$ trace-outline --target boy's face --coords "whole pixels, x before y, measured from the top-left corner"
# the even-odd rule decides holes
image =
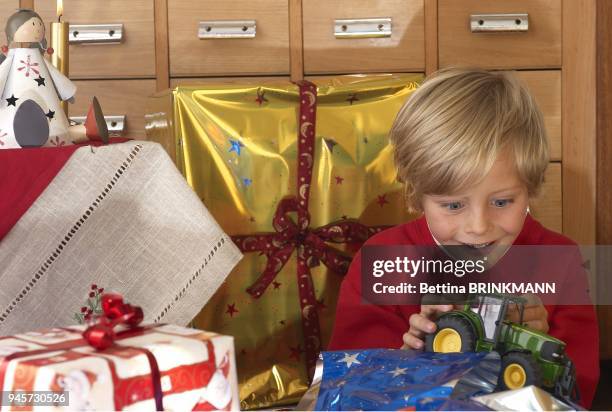
[[[528,206],[529,197],[526,185],[521,181],[509,154],[505,152],[498,157],[490,171],[483,180],[464,191],[447,195],[424,195],[422,205],[430,231],[439,244],[465,246],[468,253],[487,257],[490,264],[494,263],[514,241],[522,229]]]

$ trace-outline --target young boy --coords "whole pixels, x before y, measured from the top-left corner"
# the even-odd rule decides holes
[[[380,233],[369,240],[366,245],[462,245],[469,248],[490,250],[489,262],[496,262],[511,245],[576,245],[570,239],[546,229],[529,215],[529,202],[538,194],[550,156],[541,113],[527,90],[508,73],[490,73],[482,70],[448,69],[437,73],[416,90],[398,114],[390,135],[394,147],[398,178],[404,183],[408,207],[423,214],[420,218]],[[435,319],[439,313],[453,309],[451,305],[395,306],[379,306],[361,303],[361,252],[355,257],[342,284],[336,314],[336,322],[328,350],[373,348],[377,347],[423,349],[424,335],[435,331]],[[567,343],[566,352],[575,364],[582,405],[588,408],[592,402],[599,375],[599,340],[596,316],[593,306],[544,306],[533,301],[525,308],[524,319],[528,326],[558,338]],[[576,271],[568,274],[568,278],[585,276],[580,266],[562,269]],[[516,321],[517,313],[510,312],[509,317]]]

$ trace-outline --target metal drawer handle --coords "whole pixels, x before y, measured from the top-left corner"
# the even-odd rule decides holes
[[[493,32],[527,32],[529,27],[528,13],[521,13],[519,14],[474,14],[470,16],[470,28],[472,33]]]
[[[120,137],[124,135],[126,123],[126,115],[119,115],[117,116],[104,116],[110,136],[116,137]],[[75,122],[79,124],[84,124],[86,117],[84,116],[71,116],[70,120]]]
[[[256,20],[215,20],[213,21],[200,21],[198,29],[198,39],[236,39],[255,38],[256,34]]]
[[[121,43],[123,39],[123,24],[97,24],[95,25],[70,25],[69,38],[69,44],[112,44]]]
[[[392,33],[392,18],[371,18],[369,19],[335,19],[334,24],[334,36],[339,39],[352,38],[371,38],[390,37]]]

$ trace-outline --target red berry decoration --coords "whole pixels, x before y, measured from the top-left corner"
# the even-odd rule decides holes
[[[87,310],[87,307],[81,307],[81,312],[83,313],[87,312],[88,308]]]
[[[110,319],[115,319],[121,316],[125,313],[123,308],[124,306],[123,299],[122,295],[111,293],[103,295],[101,301],[104,314]]]
[[[104,288],[100,288],[98,291],[98,293],[102,294],[104,292]]]
[[[47,53],[47,54],[52,55],[54,53],[54,49],[51,47],[50,47],[46,49]]]
[[[92,290],[96,290],[97,289],[97,285],[96,284],[92,284],[91,287]]]
[[[90,298],[94,298],[95,296],[95,292],[90,292],[89,295]]]
[[[8,51],[8,47],[5,45],[3,45],[1,49],[2,51],[2,53],[6,54]]]

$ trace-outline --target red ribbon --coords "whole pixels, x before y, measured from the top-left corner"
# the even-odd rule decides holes
[[[122,296],[118,294],[110,293],[101,295],[101,303],[103,312],[103,316],[98,319],[96,324],[89,327],[83,332],[83,336],[89,345],[99,350],[103,350],[108,348],[113,345],[117,337],[114,330],[115,326],[122,324],[134,329],[141,323],[144,317],[142,309],[137,306],[133,306],[124,302]],[[148,350],[144,348],[136,348],[143,351],[149,363],[151,370],[151,378],[156,406],[156,411],[163,411],[163,393],[161,387],[161,375],[157,361],[152,353]]]
[[[103,316],[98,319],[96,324],[92,325],[83,332],[83,336],[89,345],[99,350],[103,350],[113,345],[116,338],[114,327],[119,324],[123,324],[131,327],[135,327],[142,322],[144,316],[141,308],[123,302],[123,296],[111,293],[109,294],[104,294],[101,298],[103,312]]]
[[[333,271],[344,276],[352,259],[327,243],[363,242],[387,226],[368,227],[353,220],[342,220],[314,229],[310,227],[310,216],[308,209],[314,157],[317,87],[308,81],[298,82],[300,94],[300,103],[298,137],[298,196],[290,196],[280,201],[273,219],[274,233],[232,236],[232,239],[242,252],[264,252],[267,257],[266,267],[257,280],[246,291],[255,298],[259,298],[273,281],[289,259],[294,250],[297,249],[297,276],[303,333],[305,341],[307,370],[312,377],[321,346],[321,337],[317,306],[310,268],[317,266],[322,262]],[[297,213],[297,222],[293,221],[289,215],[292,211]]]

